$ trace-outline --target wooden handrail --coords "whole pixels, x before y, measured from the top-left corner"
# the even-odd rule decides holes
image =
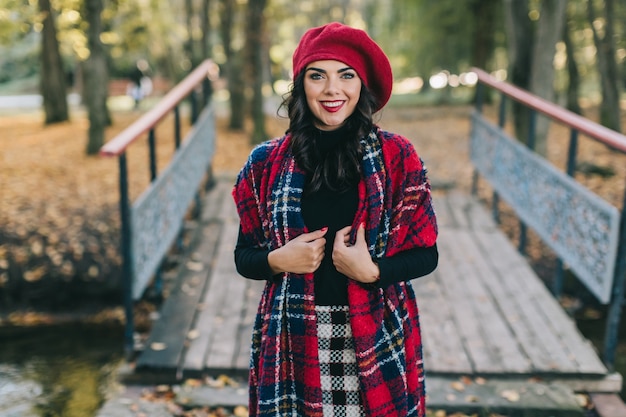
[[[157,105],[143,115],[135,122],[130,126],[104,145],[98,153],[102,156],[118,156],[125,152],[126,148],[142,135],[151,129],[186,97],[192,92],[201,81],[215,71],[215,65],[213,61],[209,60],[205,60],[191,73],[164,96]]]
[[[472,68],[471,71],[477,74],[479,81],[505,94],[515,100],[555,120],[563,123],[579,131],[616,150],[626,153],[626,136],[616,131],[596,123],[577,114],[519,88],[511,84],[498,80],[483,70],[478,68]]]

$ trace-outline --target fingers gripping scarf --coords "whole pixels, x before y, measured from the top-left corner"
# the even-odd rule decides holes
[[[250,377],[250,416],[323,416],[322,410],[313,275],[286,274],[279,283],[268,283],[262,295],[253,332]],[[409,282],[396,283],[384,289],[372,289],[350,280],[348,289],[351,325],[355,344],[363,404],[367,415],[373,417],[425,416],[424,380],[418,311],[412,286]],[[373,258],[389,256],[410,248],[434,245],[437,234],[435,214],[431,204],[430,189],[423,166],[412,145],[404,137],[376,129],[360,141],[364,151],[362,165],[363,179],[359,185],[359,207],[353,223],[353,231],[364,221],[369,250]],[[243,232],[250,241],[271,250],[282,246],[307,230],[299,209],[306,176],[295,164],[289,148],[289,135],[257,146],[240,173],[233,191]]]

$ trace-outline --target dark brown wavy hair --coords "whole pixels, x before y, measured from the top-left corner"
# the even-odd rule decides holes
[[[305,192],[316,192],[324,185],[333,191],[342,192],[357,183],[360,178],[360,162],[362,158],[362,150],[360,144],[360,139],[369,133],[373,126],[373,110],[376,105],[376,99],[366,86],[362,84],[359,101],[352,115],[346,121],[346,138],[340,142],[332,152],[328,152],[323,159],[314,139],[320,133],[314,124],[315,118],[308,106],[304,88],[304,70],[295,79],[290,91],[281,103],[281,108],[286,108],[290,122],[286,133],[291,133],[291,149],[296,162],[308,175],[308,182]]]

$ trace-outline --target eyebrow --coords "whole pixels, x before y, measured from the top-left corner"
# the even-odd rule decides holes
[[[304,71],[309,71],[309,70],[323,73],[327,73],[327,71],[323,69],[314,67],[309,67]],[[337,71],[338,73],[342,73],[354,69],[351,67],[346,67]]]

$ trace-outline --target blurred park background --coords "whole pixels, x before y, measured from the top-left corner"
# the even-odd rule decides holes
[[[273,113],[290,84],[291,54],[305,29],[331,21],[341,21],[367,30],[389,55],[395,76],[394,101],[403,105],[417,104],[428,105],[470,104],[473,94],[472,66],[482,68],[505,80],[579,113],[585,111],[605,125],[620,132],[621,96],[626,78],[626,3],[622,0],[436,0],[324,0],[316,1],[248,0],[112,1],[96,0],[0,0],[0,93],[13,113],[19,112],[20,94],[40,95],[42,115],[35,123],[50,127],[49,134],[65,122],[86,121],[63,143],[80,141],[86,155],[96,154],[114,127],[138,114],[115,114],[116,110],[133,109],[130,90],[140,62],[151,93],[142,104],[148,106],[208,57],[218,65],[213,79],[214,101],[229,114],[228,129],[247,129],[252,144],[272,136],[265,125],[268,107]],[[53,212],[52,208],[69,190],[58,190],[57,198],[48,199],[35,215],[41,220],[46,209],[51,222],[45,228],[33,222],[24,224],[18,220],[37,208],[30,201],[39,190],[35,188],[19,198],[10,193],[26,191],[23,184],[13,187],[20,172],[6,169],[12,158],[5,150],[0,218],[0,298],[3,307],[20,307],[42,303],[51,306],[68,302],[64,295],[53,296],[46,290],[76,282],[85,296],[91,289],[100,296],[116,291],[119,261],[115,248],[115,215],[102,220],[101,204],[81,204],[78,208],[83,218],[73,236],[67,236],[74,213]],[[3,125],[3,146],[18,146]],[[85,179],[89,188],[102,187]],[[95,165],[101,163],[94,158],[86,160]],[[19,119],[8,119],[17,128]],[[101,188],[101,197],[112,192]],[[17,161],[19,168],[30,169]],[[72,99],[80,105],[71,107]]]
[[[0,325],[0,362],[26,364],[25,354],[42,340],[22,328],[28,325],[47,325],[80,317],[86,322],[111,325],[116,336],[123,315],[118,308],[121,300],[117,161],[98,157],[101,146],[144,113],[206,58],[217,64],[211,75],[213,103],[218,110],[218,148],[214,169],[235,173],[254,144],[284,132],[286,121],[275,116],[279,104],[290,85],[291,55],[305,29],[337,20],[366,30],[388,54],[394,73],[394,94],[382,121],[394,131],[392,121],[414,124],[406,128],[418,136],[427,120],[442,120],[427,134],[436,139],[438,132],[456,137],[456,146],[464,148],[476,78],[470,68],[475,67],[620,132],[623,125],[623,95],[626,79],[626,0],[69,0],[0,0]],[[108,347],[76,368],[89,368],[62,393],[50,382],[42,390],[66,407],[76,389],[92,389],[90,407],[97,408],[107,365],[120,359],[120,351]],[[586,167],[610,200],[622,198],[625,174],[609,160],[586,160]],[[567,306],[592,318],[603,314],[599,309],[584,309],[584,296],[567,302]],[[549,127],[539,127],[537,152],[547,155]],[[149,179],[136,174],[131,180],[131,195],[136,198]],[[145,148],[140,147],[130,156],[133,167],[147,164]],[[0,398],[5,375],[23,373],[23,369],[0,365]],[[468,177],[450,167],[450,178],[467,187]],[[14,392],[37,395],[41,389],[27,385]],[[63,338],[71,340],[85,330],[73,328]],[[155,310],[151,302],[137,307],[148,315]],[[159,158],[165,160],[172,154],[161,145]],[[46,358],[42,374],[53,375],[50,365]],[[134,79],[143,95],[133,98]],[[103,339],[112,340],[108,330],[101,332]],[[424,116],[410,117],[407,108]],[[72,349],[62,344],[59,355]],[[90,388],[83,381],[94,381]]]

